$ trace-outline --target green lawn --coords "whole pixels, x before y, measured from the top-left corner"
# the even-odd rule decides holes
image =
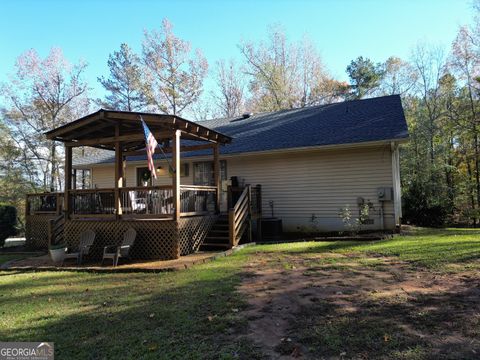
[[[256,249],[267,252],[275,252],[285,254],[307,254],[328,252],[341,253],[377,254],[387,256],[395,256],[402,260],[432,269],[446,271],[455,271],[471,267],[480,267],[480,230],[472,229],[420,229],[414,230],[409,236],[397,236],[392,239],[373,242],[344,241],[330,242],[310,242],[290,243],[278,245],[269,245],[257,246]]]
[[[291,259],[306,259],[315,254],[328,253],[354,254],[360,263],[371,255],[393,256],[430,271],[450,272],[479,268],[480,248],[480,230],[420,230],[413,236],[404,236],[379,242],[308,242],[248,247],[230,256],[183,271],[155,274],[103,274],[66,272],[0,272],[0,340],[5,341],[54,341],[57,359],[95,359],[126,358],[159,359],[246,359],[263,358],[262,351],[251,341],[235,335],[247,332],[248,320],[241,314],[247,307],[247,300],[238,293],[237,288],[246,275],[245,266],[260,256],[271,256],[281,260],[285,269],[289,269]],[[323,341],[309,335],[303,338],[307,346]],[[334,257],[326,257],[321,261],[339,266],[342,262]],[[9,260],[2,254],[0,263]]]
[[[21,259],[35,255],[35,253],[30,254],[26,253],[22,254],[18,254],[0,253],[0,265],[13,260],[17,260]]]

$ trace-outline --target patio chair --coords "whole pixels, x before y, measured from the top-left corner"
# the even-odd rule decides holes
[[[139,196],[140,192],[134,191],[130,191],[129,193],[130,201],[133,213],[138,213],[145,212],[146,210],[146,198]]]
[[[102,266],[106,258],[107,259],[111,259],[113,263],[113,267],[118,265],[119,258],[130,258],[130,250],[134,243],[136,238],[137,233],[133,228],[129,228],[124,234],[122,242],[120,246],[106,246],[104,249],[102,261]]]
[[[65,256],[62,262],[62,267],[66,259],[76,259],[78,265],[82,263],[84,256],[89,254],[90,249],[94,242],[96,236],[95,232],[91,230],[88,230],[81,233],[80,235],[78,248],[73,252],[70,253],[71,249],[67,248]]]

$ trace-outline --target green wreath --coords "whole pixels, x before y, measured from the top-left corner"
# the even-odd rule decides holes
[[[141,174],[141,178],[143,182],[148,182],[151,178],[151,174],[150,170],[144,170]]]

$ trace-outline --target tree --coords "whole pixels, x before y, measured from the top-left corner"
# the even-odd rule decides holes
[[[297,43],[289,42],[282,28],[275,26],[270,28],[268,40],[257,43],[249,42],[241,42],[239,48],[245,60],[244,71],[249,78],[249,88],[251,95],[249,102],[251,109],[257,111],[272,111],[328,103],[333,101],[341,87],[339,83],[334,82],[328,74],[322,62],[320,55],[311,42],[307,39]]]
[[[379,85],[381,94],[384,95],[405,94],[414,86],[416,79],[416,73],[409,63],[397,57],[392,56],[387,59],[383,66],[384,71],[383,76]]]
[[[13,205],[17,208],[21,226],[23,227],[24,223],[25,197],[26,193],[35,191],[35,186],[32,178],[28,177],[29,172],[27,170],[29,162],[22,158],[22,150],[18,148],[12,138],[10,131],[0,119],[0,203]]]
[[[425,125],[427,133],[427,140],[429,147],[428,152],[430,159],[430,166],[434,167],[435,149],[435,138],[437,130],[437,121],[442,114],[441,102],[440,81],[445,72],[445,68],[446,64],[443,49],[436,47],[429,47],[424,44],[418,44],[412,52],[412,65],[416,72],[417,80],[413,89],[417,96],[421,99],[423,112],[418,115],[426,119]],[[432,171],[432,177],[434,176]]]
[[[110,74],[109,78],[99,77],[98,80],[108,93],[102,105],[110,109],[128,111],[136,111],[143,110],[147,104],[147,99],[142,79],[142,73],[140,65],[140,59],[127,44],[122,43],[119,51],[115,51],[109,55],[108,64]]]
[[[378,88],[383,77],[384,71],[382,64],[375,64],[369,59],[361,56],[356,59],[351,61],[350,65],[347,66],[346,70],[351,82],[352,94],[354,98],[359,99],[372,94],[374,90]]]
[[[235,63],[232,59],[227,63],[223,60],[217,62],[216,67],[215,79],[218,90],[216,92],[212,92],[212,96],[217,107],[219,108],[221,116],[226,117],[233,117],[241,114],[245,110],[244,82],[240,72],[237,68]]]
[[[63,154],[57,143],[46,139],[44,132],[62,125],[71,120],[69,115],[74,111],[78,113],[78,106],[87,102],[87,85],[83,79],[86,64],[82,62],[72,66],[66,61],[60,48],[53,48],[45,59],[41,59],[36,51],[32,49],[19,56],[15,65],[16,71],[11,77],[11,81],[2,85],[0,93],[5,98],[6,107],[2,110],[2,114],[11,133],[16,146],[21,151],[25,170],[31,180],[46,190],[62,189],[62,180],[60,174],[60,166],[63,162]],[[88,111],[88,107],[83,107],[84,111]]]
[[[175,36],[173,32],[171,23],[167,19],[163,19],[160,31],[145,31],[143,45],[143,60],[146,70],[147,82],[149,86],[147,94],[149,102],[157,111],[167,114],[179,114],[188,109],[198,100],[202,93],[204,79],[207,73],[208,63],[198,48],[192,55],[189,43]]]

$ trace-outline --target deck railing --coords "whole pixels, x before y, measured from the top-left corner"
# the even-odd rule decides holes
[[[237,246],[243,235],[247,230],[248,232],[249,241],[251,241],[251,217],[252,211],[251,207],[252,201],[252,197],[251,186],[247,185],[243,190],[239,197],[234,206],[229,209],[229,238],[230,246],[233,247]]]
[[[185,185],[181,185],[180,188],[181,192],[180,197],[180,210],[181,216],[199,215],[203,214],[212,213],[216,211],[217,188],[212,186]]]
[[[115,202],[114,189],[111,188],[107,189],[92,189],[70,190],[71,207],[70,211],[70,215],[74,217],[86,217],[111,216],[115,215]]]
[[[165,186],[135,187],[124,187],[119,189],[119,198],[121,211],[118,215],[127,218],[150,218],[173,217],[174,211],[173,186]],[[104,217],[108,218],[116,216],[115,205],[115,188],[103,188],[101,189],[80,189],[70,190],[70,208],[69,215],[73,218]],[[216,212],[217,188],[212,186],[180,185],[180,212],[181,216],[201,215]],[[31,215],[40,214],[55,214],[59,215],[63,213],[63,199],[64,193],[44,193],[27,195],[27,214]]]
[[[53,192],[49,193],[28,194],[26,197],[26,215],[55,214],[60,214],[63,209],[63,198],[64,194],[57,192]]]
[[[120,195],[122,212],[122,216],[129,217],[135,217],[139,218],[146,217],[170,217],[173,213],[173,190],[172,186],[155,186],[151,187],[125,187],[120,189]]]

